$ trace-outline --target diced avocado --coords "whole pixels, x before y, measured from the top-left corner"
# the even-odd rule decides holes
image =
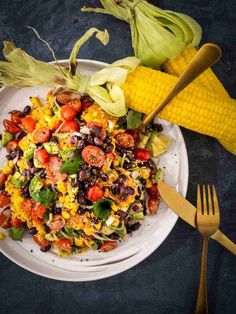
[[[127,230],[125,226],[124,221],[121,223],[120,224],[118,227],[117,226],[114,232],[116,233],[123,239],[125,238],[127,234]]]
[[[25,228],[23,227],[21,228],[12,227],[8,228],[8,230],[9,236],[12,237],[10,238],[16,241],[18,241],[22,240],[22,239],[24,235]]]
[[[134,213],[131,215],[134,220],[144,220],[144,213],[142,212],[137,212],[139,213]]]
[[[18,172],[15,172],[13,176],[11,178],[11,183],[17,188],[21,188],[25,185],[26,181],[26,177],[20,174],[22,173]]]
[[[109,226],[108,227],[105,223],[102,228],[102,234],[107,235],[109,235],[115,232],[115,229],[113,227]]]
[[[14,135],[4,130],[2,132],[2,146],[5,147],[8,143],[9,142],[14,139]]]
[[[46,142],[48,143],[44,143],[44,145],[43,145],[45,149],[48,153],[53,155],[54,154],[58,154],[59,152],[59,148],[57,144],[53,142]]]
[[[31,181],[29,187],[30,194],[34,193],[35,192],[40,190],[43,186],[43,182],[39,176],[35,176]]]
[[[170,138],[161,133],[156,132],[158,131],[153,131],[151,134],[149,141],[148,139],[147,147],[151,152],[152,157],[157,157],[161,155],[166,152],[171,142]]]
[[[140,142],[139,142],[137,147],[140,148],[145,148],[148,141],[150,137],[150,133],[148,134],[144,134],[140,133]]]
[[[34,151],[36,147],[36,145],[34,144],[30,144],[26,151],[24,151],[24,156],[26,160],[28,160],[32,159],[34,155]]]
[[[75,151],[75,148],[65,148],[59,152],[59,156],[64,160],[68,159],[70,158],[70,154]]]
[[[164,177],[164,172],[160,167],[156,172],[156,174],[155,174],[153,179],[155,183],[158,183],[158,181],[163,181]]]

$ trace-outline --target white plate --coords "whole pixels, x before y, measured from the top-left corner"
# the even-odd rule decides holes
[[[106,253],[101,253],[90,251],[81,255],[74,255],[68,258],[58,257],[54,252],[42,253],[29,235],[24,238],[22,242],[14,242],[10,238],[0,242],[0,249],[2,253],[14,262],[28,270],[43,276],[60,280],[75,281],[85,281],[105,278],[123,271],[139,263],[149,255],[164,241],[176,222],[177,216],[162,203],[156,216],[146,216],[141,228],[125,241],[121,242],[116,250]],[[179,191],[185,196],[186,195],[188,180],[188,162],[186,148],[182,134],[178,126],[162,121],[164,128],[164,133],[169,135],[172,139],[172,144],[168,152],[161,158],[159,166],[165,167],[165,181],[174,187],[178,186]],[[48,89],[44,88],[26,88],[18,90],[18,89],[11,87],[1,89],[0,94],[0,113],[1,117],[0,122],[8,116],[8,112],[13,109],[22,109],[25,105],[29,104],[29,96],[39,96],[45,99]],[[90,74],[106,66],[106,64],[101,62],[88,60],[79,60],[79,66],[81,73]],[[2,167],[4,161],[5,153],[3,150],[0,154],[0,167]],[[67,60],[61,60],[61,64],[67,64]]]

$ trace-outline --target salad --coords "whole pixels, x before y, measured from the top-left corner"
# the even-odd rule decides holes
[[[171,140],[162,133],[163,127],[159,124],[150,124],[143,132],[139,132],[137,128],[143,118],[141,113],[129,110],[126,115],[118,118],[107,113],[89,96],[76,93],[55,91],[48,94],[44,105],[38,97],[30,97],[32,106],[27,105],[23,111],[15,110],[11,111],[9,119],[3,120],[3,130],[1,136],[2,147],[6,149],[6,163],[0,174],[0,227],[7,229],[9,236],[14,240],[20,241],[27,230],[44,253],[54,247],[60,256],[67,256],[71,254],[80,253],[90,249],[106,252],[116,248],[120,240],[127,238],[127,235],[139,229],[146,214],[156,214],[160,201],[157,185],[158,181],[163,179],[163,169],[158,169],[152,157],[157,157],[166,151]]]

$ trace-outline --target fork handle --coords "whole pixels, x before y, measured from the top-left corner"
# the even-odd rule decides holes
[[[205,238],[204,236],[203,241],[202,249],[201,262],[201,269],[199,283],[198,291],[197,302],[196,307],[195,314],[206,314],[208,313],[207,296],[206,277],[207,260],[208,242],[209,238]]]

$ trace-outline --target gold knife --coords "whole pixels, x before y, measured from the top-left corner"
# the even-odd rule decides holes
[[[167,184],[163,182],[158,182],[158,189],[160,194],[162,198],[169,207],[182,219],[186,222],[188,223],[195,228],[196,228],[195,218],[197,209],[180,194],[174,189],[172,188]],[[232,253],[236,256],[236,244],[234,243],[218,229],[211,237],[213,239],[222,245]]]

